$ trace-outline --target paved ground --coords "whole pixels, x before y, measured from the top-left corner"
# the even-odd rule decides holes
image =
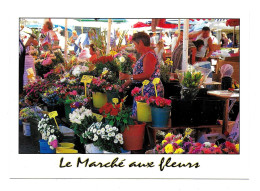
[[[23,135],[23,127],[21,126],[19,126],[19,154],[35,154],[39,153],[39,149],[38,140],[34,139],[30,136],[27,136],[29,137]]]

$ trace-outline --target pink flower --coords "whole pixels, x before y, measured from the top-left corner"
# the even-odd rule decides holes
[[[137,96],[136,95],[140,94],[141,88],[135,87],[131,92],[132,97],[133,96]]]
[[[50,144],[52,147],[57,148],[58,144],[57,138],[56,140],[51,141]]]
[[[75,95],[77,95],[77,91],[76,90],[72,90],[74,91],[68,93],[71,95],[77,96]]]

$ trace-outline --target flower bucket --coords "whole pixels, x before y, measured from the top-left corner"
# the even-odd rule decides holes
[[[123,138],[124,142],[123,146],[124,150],[129,150],[127,151],[136,150],[141,150],[143,147],[144,138],[145,128],[146,123],[141,123],[143,124],[129,125],[129,130],[126,128],[122,134],[123,134]]]
[[[74,148],[75,145],[73,143],[63,142],[58,144],[61,146],[59,148],[71,149],[75,149]]]
[[[171,109],[170,107],[160,108],[155,107],[151,107],[152,117],[152,126],[155,127],[166,127],[168,126],[169,116]]]
[[[26,136],[31,136],[31,134],[30,123],[23,122],[23,134]]]
[[[65,153],[69,154],[78,153],[78,151],[74,149],[63,148],[61,147],[57,147],[56,150],[57,155],[58,154],[63,153],[67,154]]]
[[[93,92],[93,103],[94,107],[99,109],[100,108],[106,104],[107,102],[107,95],[104,93],[97,92]]]
[[[114,98],[118,98],[119,100],[119,96],[117,92],[109,92],[108,90],[107,95],[107,102],[109,103],[113,103],[112,100]]]
[[[123,148],[120,149],[122,155],[123,154],[131,154],[131,151],[124,150]]]
[[[147,103],[141,102],[137,102],[137,120],[141,122],[152,122],[151,108]]]
[[[103,150],[100,150],[99,147],[97,147],[92,144],[86,144],[84,145],[85,149],[85,153],[87,154],[96,153],[103,153]]]
[[[49,143],[45,140],[41,139],[42,140],[39,140],[40,149],[40,153],[43,154],[52,154],[56,152],[54,148],[53,151],[51,148],[50,150],[50,145],[47,144]]]

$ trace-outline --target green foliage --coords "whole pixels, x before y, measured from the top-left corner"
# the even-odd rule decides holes
[[[166,83],[170,82],[170,72],[169,74],[170,70],[170,65],[161,65],[160,68],[160,76],[162,81]]]

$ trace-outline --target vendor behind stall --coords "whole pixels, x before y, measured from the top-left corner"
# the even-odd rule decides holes
[[[154,85],[151,83],[154,78],[160,78],[160,75],[159,62],[155,53],[150,47],[150,39],[149,35],[144,32],[139,32],[134,34],[132,40],[135,46],[136,51],[141,54],[141,56],[138,61],[137,61],[133,70],[133,75],[126,74],[124,73],[120,73],[119,76],[120,80],[126,80],[125,84],[123,86],[124,88],[132,84],[132,87],[136,86],[141,87],[142,85],[142,81],[147,80],[151,81],[150,82],[149,84],[145,86],[143,91],[144,95],[153,96],[155,96],[155,92]],[[158,96],[164,97],[164,89],[162,84],[161,81],[160,82],[157,86],[157,90]],[[136,103],[134,100],[133,109],[133,116],[136,116]]]

